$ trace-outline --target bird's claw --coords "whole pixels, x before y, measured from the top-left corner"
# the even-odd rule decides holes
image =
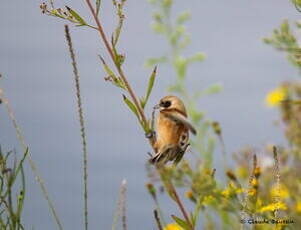
[[[149,139],[154,138],[156,134],[156,132],[154,131],[150,131],[149,133],[145,133],[145,137]]]

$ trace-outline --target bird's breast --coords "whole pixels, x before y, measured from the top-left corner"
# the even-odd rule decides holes
[[[164,146],[169,145],[179,144],[180,140],[181,137],[183,133],[187,133],[188,136],[188,132],[187,128],[183,125],[175,122],[168,118],[162,113],[160,113],[157,120],[157,146],[159,149]]]

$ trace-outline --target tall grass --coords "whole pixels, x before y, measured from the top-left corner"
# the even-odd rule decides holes
[[[85,230],[88,230],[88,174],[87,169],[88,171],[87,150],[87,143],[86,138],[85,125],[83,111],[81,98],[80,83],[80,77],[78,72],[74,49],[73,48],[71,36],[70,34],[68,25],[65,25],[65,34],[72,62],[73,71],[74,75],[75,87],[76,91],[77,105],[79,119],[80,125],[80,130],[82,142],[83,160],[83,173],[84,195],[84,222]]]
[[[172,16],[173,0],[150,0],[155,9],[153,27],[157,33],[162,34],[169,43],[171,53],[158,58],[151,58],[148,62],[153,68],[146,86],[146,91],[144,96],[139,97],[132,87],[123,67],[125,56],[118,50],[117,46],[125,20],[124,7],[126,0],[112,0],[117,18],[117,24],[111,36],[105,34],[99,13],[102,6],[100,0],[95,1],[85,0],[95,26],[88,22],[75,10],[68,6],[64,9],[55,9],[54,2],[50,0],[50,10],[44,2],[41,7],[42,13],[68,21],[76,26],[85,27],[98,31],[100,39],[115,68],[109,66],[104,58],[100,56],[101,63],[106,73],[105,80],[120,88],[125,94],[123,100],[135,117],[147,136],[154,131],[154,126],[145,111],[145,107],[151,95],[157,73],[157,65],[167,61],[177,77],[174,82],[168,90],[183,97],[188,107],[189,115],[198,129],[199,136],[193,141],[193,149],[198,152],[193,161],[183,159],[178,166],[170,165],[162,167],[149,167],[150,175],[147,188],[155,203],[154,218],[156,225],[159,230],[177,227],[185,230],[206,229],[210,230],[221,229],[254,229],[259,230],[282,229],[296,229],[300,228],[301,198],[301,190],[300,181],[295,180],[300,173],[301,155],[301,120],[300,116],[301,84],[294,82],[286,82],[282,84],[276,93],[281,92],[282,99],[277,104],[285,130],[285,134],[290,145],[277,147],[268,145],[259,155],[254,148],[244,148],[233,154],[233,167],[229,170],[227,165],[222,169],[213,167],[213,156],[215,152],[216,138],[220,140],[221,150],[225,161],[231,155],[226,153],[220,124],[205,116],[205,112],[198,109],[197,105],[202,96],[221,91],[219,85],[211,86],[201,91],[189,92],[186,85],[187,70],[190,64],[204,60],[205,54],[198,52],[190,56],[184,57],[184,49],[189,43],[189,37],[184,24],[191,15],[186,11],[177,16],[175,20]],[[1,192],[0,201],[4,208],[4,212],[0,211],[0,225],[5,229],[24,229],[21,220],[25,190],[25,178],[22,166],[26,156],[59,229],[63,228],[43,181],[40,177],[23,136],[14,116],[12,109],[2,89],[0,89],[0,99],[5,105],[16,132],[17,137],[24,151],[23,158],[10,169],[7,160],[11,153],[4,155],[0,150],[0,184]],[[88,197],[88,156],[85,124],[80,86],[80,78],[69,28],[66,24],[65,33],[73,69],[83,157],[83,194],[84,206],[83,211],[84,229],[88,230],[89,226]],[[301,69],[300,46],[287,21],[284,21],[280,28],[275,30],[271,38],[266,38],[265,42],[287,53],[289,59],[297,68]],[[113,221],[112,230],[116,230],[119,219],[121,218],[121,229],[128,230],[126,211],[126,181],[122,181],[120,193]],[[169,213],[168,215],[176,224],[169,225],[165,222],[164,209],[159,203],[157,190],[157,186],[163,186],[167,195],[175,204],[182,217]],[[257,218],[279,221],[284,218],[294,218],[295,225],[280,222],[275,225],[258,225],[246,226],[247,222]],[[12,194],[12,187],[15,183],[17,176],[21,176],[21,189],[15,207]],[[216,170],[225,170],[227,181],[220,181],[215,176]],[[186,200],[191,202],[192,211],[188,211],[184,204]],[[154,137],[149,137],[150,148],[154,149]],[[183,187],[186,191],[184,197],[176,190]],[[274,160],[272,165],[264,164],[264,159]],[[297,1],[293,1],[296,7],[301,6]],[[4,215],[7,222],[2,219]],[[6,185],[6,190],[1,186]]]
[[[14,115],[12,107],[11,107],[9,102],[4,93],[4,89],[0,88],[0,97],[6,108],[10,119],[16,132],[16,135],[19,141],[24,152],[28,152],[27,155],[28,161],[31,169],[39,185],[44,197],[46,200],[51,213],[56,223],[59,230],[63,230],[63,227],[60,220],[59,216],[58,216],[52,200],[51,200],[45,185],[38,171],[37,167],[32,158],[32,156],[28,147],[22,134],[21,129],[17,123],[17,122]]]

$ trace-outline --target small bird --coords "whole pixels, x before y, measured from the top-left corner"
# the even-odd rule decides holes
[[[160,100],[159,104],[154,107],[154,109],[160,109],[159,115],[156,120],[156,133],[154,147],[155,153],[149,161],[150,163],[158,165],[158,164],[163,165],[170,161],[174,161],[174,164],[177,164],[182,158],[186,150],[189,145],[189,130],[192,134],[196,135],[196,130],[188,120],[187,115],[186,109],[183,102],[179,98],[175,96],[165,96]]]

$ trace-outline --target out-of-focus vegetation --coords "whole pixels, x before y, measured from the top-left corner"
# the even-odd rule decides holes
[[[112,0],[116,16],[116,26],[109,37],[104,33],[100,19],[102,7],[100,0],[93,1],[85,0],[93,19],[92,24],[83,18],[76,10],[68,6],[64,9],[55,7],[54,1],[50,1],[50,7],[43,2],[40,6],[42,13],[71,23],[77,27],[86,27],[97,30],[105,48],[113,64],[109,66],[107,60],[100,56],[100,63],[105,71],[105,80],[120,88],[123,94],[123,101],[136,118],[144,133],[151,134],[154,128],[151,122],[151,115],[145,114],[157,74],[156,65],[167,64],[176,79],[170,86],[168,91],[178,95],[185,101],[189,115],[198,131],[197,137],[192,140],[191,155],[191,159],[185,157],[178,166],[170,165],[162,167],[148,166],[150,182],[146,186],[155,203],[154,224],[159,230],[232,229],[255,229],[259,230],[280,229],[301,229],[301,223],[301,134],[301,83],[297,81],[281,82],[278,87],[267,94],[266,102],[271,108],[279,110],[280,118],[278,123],[285,135],[288,145],[282,146],[267,145],[264,149],[259,150],[255,147],[245,147],[232,154],[226,153],[220,124],[207,117],[204,111],[199,109],[198,104],[204,95],[220,92],[221,86],[217,84],[193,92],[186,90],[187,70],[192,64],[205,61],[205,54],[198,52],[187,56],[183,54],[190,41],[190,36],[186,30],[185,23],[191,16],[187,10],[174,17],[172,9],[174,0],[149,0],[154,10],[152,27],[155,32],[163,36],[167,41],[170,52],[148,60],[147,65],[153,67],[143,96],[137,96],[123,70],[125,55],[117,48],[125,18],[124,11],[126,0]],[[10,161],[12,153],[3,154],[0,150],[0,229],[24,229],[21,220],[25,190],[25,180],[22,166],[28,151],[27,149],[21,161]],[[301,48],[297,37],[287,21],[284,21],[279,29],[275,29],[270,38],[263,39],[266,43],[287,54],[289,61],[301,70]],[[88,230],[87,156],[79,78],[75,56],[68,27],[66,25],[66,34],[74,72],[83,147],[84,185],[84,228]],[[125,197],[126,183],[122,182],[120,197],[114,219],[112,229],[116,229],[119,217],[122,217],[122,229],[127,230]],[[158,187],[166,193],[176,205],[181,217],[176,216],[172,213],[165,213],[165,209],[160,205]],[[57,217],[42,181],[38,178],[59,229],[63,229]],[[222,157],[224,167],[215,168],[213,158],[215,154]],[[300,0],[292,0],[296,9],[300,10],[301,4]],[[188,211],[183,204],[190,201],[193,209]],[[225,176],[225,181],[217,179],[216,171]],[[20,137],[20,131],[12,115],[11,118]],[[12,187],[19,181],[22,188],[16,190]],[[149,138],[150,147],[153,148],[154,138]],[[301,23],[296,21],[296,30],[301,27]],[[185,194],[179,193],[179,188],[185,189]],[[231,168],[228,168],[227,161],[231,162]],[[220,143],[220,151],[215,146]]]
[[[205,58],[205,54],[201,52],[197,52],[189,56],[185,56],[184,53],[189,45],[191,38],[184,23],[191,17],[190,11],[186,10],[182,12],[174,19],[172,16],[172,11],[173,1],[150,0],[149,1],[154,9],[153,12],[153,21],[151,25],[154,32],[162,36],[167,41],[169,53],[164,54],[160,57],[147,59],[146,66],[151,66],[166,63],[172,67],[171,74],[175,76],[175,81],[169,86],[168,90],[169,92],[178,94],[185,102],[189,116],[197,130],[197,136],[191,143],[193,147],[197,152],[202,154],[202,156],[205,160],[204,164],[208,169],[212,168],[212,158],[216,143],[214,131],[220,132],[219,124],[206,117],[205,111],[201,110],[198,103],[202,97],[208,95],[220,92],[222,88],[220,84],[215,84],[206,88],[199,85],[195,91],[187,90],[187,84],[186,86],[187,77],[193,77],[191,76],[187,76],[187,71],[191,65],[203,62]]]
[[[28,152],[28,148],[23,155],[21,160],[17,161],[16,155],[14,151],[9,151],[6,153],[2,152],[1,146],[0,149],[0,230],[23,230],[22,218],[25,194],[25,178],[24,174],[23,165],[25,159]]]
[[[204,92],[198,90],[191,98],[185,88],[186,70],[192,60],[202,61],[205,55],[199,53],[195,56],[186,58],[181,55],[181,51],[189,44],[189,37],[183,24],[191,15],[186,11],[174,17],[172,13],[173,1],[159,0],[150,0],[154,10],[152,27],[156,33],[164,36],[170,46],[171,53],[158,58],[153,58],[147,61],[148,65],[160,63],[169,63],[176,74],[175,82],[168,90],[181,96],[189,106],[187,111],[201,134],[193,141],[192,152],[197,152],[191,161],[183,159],[177,167],[166,165],[164,174],[178,187],[184,188],[186,198],[192,202],[195,208],[191,213],[191,219],[197,229],[276,229],[297,229],[301,227],[300,208],[301,182],[299,177],[301,168],[300,154],[301,148],[301,82],[284,82],[277,88],[268,93],[266,99],[266,105],[280,110],[281,119],[280,124],[284,129],[289,145],[276,148],[268,144],[265,149],[259,149],[248,147],[244,148],[231,155],[214,151],[214,140],[210,131],[210,125],[220,142],[222,151],[225,151],[221,130],[219,123],[210,121],[208,118],[204,119],[204,112],[199,113],[195,106]],[[276,48],[287,53],[288,58],[297,68],[301,68],[301,51],[297,38],[291,30],[287,21],[284,21],[280,28],[274,30],[272,37],[263,39],[267,44],[271,44]],[[215,169],[221,171],[229,178],[227,182],[217,180],[214,175],[215,171],[212,164],[213,154],[224,155],[224,168]],[[146,187],[152,188],[152,193],[156,192],[155,184],[162,185],[155,173],[150,171],[149,175],[152,182]],[[173,219],[184,229],[190,229],[183,224],[183,220]],[[226,160],[233,162],[231,169],[227,170]],[[250,223],[257,220],[270,222],[258,224]],[[219,91],[220,87],[214,86],[213,91]],[[204,216],[197,225],[198,216]],[[210,144],[206,144],[205,140],[211,140]],[[206,146],[210,146],[210,151],[206,150]],[[296,22],[297,27],[300,27],[300,23]],[[280,221],[277,225],[272,222]]]

